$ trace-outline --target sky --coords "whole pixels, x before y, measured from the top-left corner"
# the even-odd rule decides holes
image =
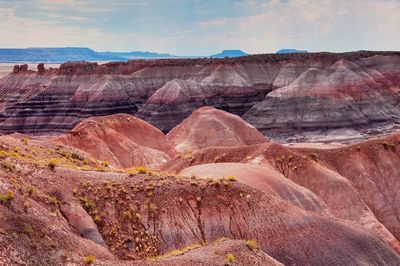
[[[0,0],[0,48],[49,47],[88,47],[98,51],[151,51],[183,55],[210,55],[225,49],[240,49],[248,53],[271,53],[283,48],[305,49],[311,52],[322,51],[337,52],[359,50],[400,50],[400,0],[219,0],[40,0]]]

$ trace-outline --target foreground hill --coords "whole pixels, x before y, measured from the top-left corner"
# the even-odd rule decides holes
[[[41,65],[37,71],[28,70],[26,66],[16,66],[13,73],[0,79],[0,132],[7,133],[18,131],[27,133],[42,134],[65,132],[71,129],[82,120],[90,116],[123,113],[133,114],[157,127],[166,133],[201,106],[213,106],[240,116],[258,129],[265,135],[280,141],[318,140],[327,141],[336,139],[343,142],[353,139],[362,139],[380,133],[398,130],[399,116],[399,70],[400,54],[396,52],[354,52],[341,54],[321,53],[268,54],[221,59],[185,59],[133,60],[125,62],[103,64],[78,62],[62,64],[58,69],[45,70]]]
[[[0,237],[0,259],[3,264],[28,263],[63,265],[67,263],[86,263],[122,265],[214,265],[238,263],[245,265],[257,264],[266,265],[295,264],[351,264],[356,265],[371,264],[390,265],[399,263],[400,257],[392,248],[371,231],[358,224],[337,218],[326,212],[306,210],[284,199],[278,194],[270,194],[233,180],[222,182],[217,180],[169,175],[156,172],[129,174],[102,169],[101,173],[93,167],[99,167],[95,161],[84,172],[76,162],[92,159],[86,155],[46,139],[34,139],[26,140],[21,136],[0,137],[2,148],[0,222],[2,230]],[[55,167],[35,162],[53,152],[54,158],[59,158]],[[76,155],[69,157],[68,152]]]
[[[398,204],[397,199],[400,144],[399,134],[353,145],[321,149],[294,146],[290,148],[268,140],[258,131],[236,116],[208,106],[195,112],[167,135],[140,119],[124,114],[91,118],[83,121],[70,132],[58,138],[44,137],[31,137],[20,134],[0,136],[0,263],[7,265],[18,263],[48,265],[82,264],[109,265],[329,265],[396,265],[400,263],[400,245],[398,233]],[[130,166],[150,162],[159,165],[158,169]],[[103,163],[103,154],[111,156],[110,164]],[[181,152],[175,156],[173,145]],[[162,153],[169,157],[158,156]]]

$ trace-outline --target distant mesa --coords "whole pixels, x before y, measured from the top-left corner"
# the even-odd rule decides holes
[[[288,49],[281,49],[276,52],[278,54],[295,53],[308,53],[308,51],[306,50],[289,49]]]
[[[159,53],[146,51],[142,51],[122,52],[112,52],[108,51],[106,52],[98,52],[99,55],[105,56],[118,57],[126,59],[142,59],[147,58],[151,59],[168,58],[178,58],[179,56],[174,55],[166,53]]]
[[[212,55],[209,57],[214,58],[218,58],[233,57],[237,57],[244,56],[248,55],[248,54],[240,50],[223,50],[223,51],[217,54]]]
[[[163,54],[145,51],[121,52],[98,52],[85,47],[50,47],[48,48],[26,48],[0,49],[0,62],[10,63],[11,62],[46,62],[61,63],[69,61],[125,61],[131,59],[140,59],[171,58],[175,58],[178,57],[170,54]]]

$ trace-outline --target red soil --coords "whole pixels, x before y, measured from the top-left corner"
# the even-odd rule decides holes
[[[273,260],[286,264],[399,264],[398,241],[376,219],[358,194],[352,183],[344,177],[300,153],[271,142],[256,145],[237,147],[215,147],[199,150],[187,157],[175,158],[175,166],[198,163],[203,163],[207,160],[220,161],[243,161],[264,166],[214,164],[210,169],[217,176],[236,173],[238,181],[230,180],[221,181],[201,178],[170,175],[154,172],[132,175],[121,172],[100,172],[96,170],[108,171],[101,164],[83,152],[43,138],[29,139],[18,135],[0,137],[1,158],[0,173],[0,227],[0,261],[4,264],[15,264],[19,261],[27,263],[34,261],[40,264],[63,265],[73,262],[83,264],[84,256],[96,255],[98,265],[143,265],[147,259],[189,246],[198,245],[203,246],[179,256],[162,257],[155,261],[148,261],[149,265],[213,265],[211,260],[222,260],[228,252],[238,258],[236,262],[244,265],[277,263]],[[255,251],[244,247],[242,242],[215,242],[222,237],[243,240],[255,239],[260,249]],[[57,160],[53,168],[50,163],[51,159]]]
[[[187,152],[213,146],[238,146],[269,142],[268,139],[255,128],[243,120],[238,116],[219,110],[213,107],[202,107],[195,111],[195,112],[167,134],[167,138],[171,144],[175,146],[176,150],[180,152]]]
[[[173,148],[168,142],[165,136],[161,131],[144,121],[130,115],[124,114],[111,115],[113,116],[94,117],[84,120],[68,133],[57,138],[56,140],[63,143],[80,149],[87,152],[97,159],[109,162],[116,166],[126,168],[134,166],[149,166],[154,167],[166,161],[176,153]]]

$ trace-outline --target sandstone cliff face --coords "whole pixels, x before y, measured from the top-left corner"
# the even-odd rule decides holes
[[[227,59],[197,59],[135,60],[126,62],[102,64],[79,62],[65,63],[58,69],[45,70],[40,66],[38,72],[27,70],[25,66],[17,66],[13,73],[0,79],[0,132],[9,133],[17,131],[36,134],[64,132],[72,128],[83,119],[92,116],[120,113],[134,114],[151,123],[166,133],[201,106],[213,106],[243,117],[266,135],[281,140],[333,139],[337,138],[364,137],[383,130],[395,130],[399,122],[399,70],[400,54],[393,52],[356,52],[341,54],[299,54],[261,55]]]

